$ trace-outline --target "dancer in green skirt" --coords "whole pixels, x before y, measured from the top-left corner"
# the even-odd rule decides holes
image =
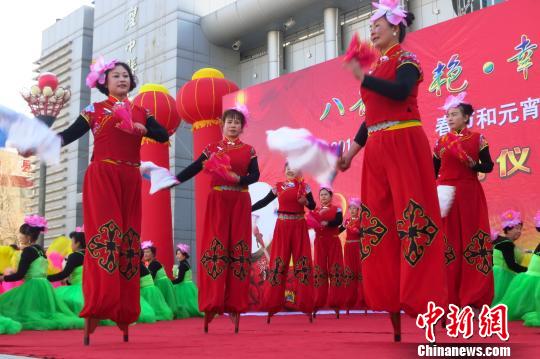
[[[75,231],[70,233],[70,237],[72,241],[71,245],[73,252],[67,258],[66,264],[62,271],[56,274],[47,276],[47,279],[51,282],[66,280],[68,285],[59,286],[55,289],[57,296],[65,302],[73,313],[78,315],[84,306],[84,299],[82,289],[82,278],[84,257],[85,255],[86,243],[84,233],[82,227],[77,227]]]
[[[525,326],[533,326],[540,327],[540,244],[538,244],[533,254],[530,262],[527,271],[516,275],[511,282],[500,303],[507,305],[508,309],[508,320],[524,320]],[[535,219],[537,232],[540,232],[540,210],[536,215]]]
[[[20,228],[19,238],[21,247],[24,247],[16,273],[6,276],[0,276],[0,281],[16,281],[24,278],[24,284],[0,295],[0,315],[8,317],[22,324],[22,329],[43,330],[83,328],[83,319],[79,318],[69,308],[56,294],[52,286],[47,279],[47,273],[48,263],[43,248],[36,243],[40,233],[45,231],[47,227],[47,221],[42,217],[35,215],[25,217],[25,222]]]
[[[140,279],[141,301],[146,301],[153,310],[157,321],[169,320],[173,319],[174,315],[171,309],[168,305],[163,296],[161,292],[155,285],[152,277],[148,269],[144,265],[141,260],[140,271]]]
[[[165,270],[159,261],[157,261],[156,256],[157,250],[152,241],[144,241],[140,244],[143,251],[143,261],[147,263],[147,267],[153,279],[155,285],[161,292],[167,304],[172,311],[175,319],[181,319],[189,317],[188,313],[183,308],[178,306],[174,292],[173,284],[166,274]]]
[[[176,254],[179,264],[173,268],[173,274],[175,278],[172,282],[174,285],[175,294],[178,306],[182,307],[187,312],[190,317],[202,317],[203,315],[198,308],[198,290],[192,279],[192,272],[188,261],[189,257],[189,245],[185,244],[179,244],[177,247]]]
[[[519,264],[522,258],[522,251],[515,246],[514,242],[520,237],[523,226],[520,213],[513,210],[508,210],[502,214],[501,219],[504,235],[500,234],[493,242],[493,267],[495,290],[493,301],[493,305],[498,304],[503,297],[510,283],[516,274],[527,271],[527,267],[522,266]]]

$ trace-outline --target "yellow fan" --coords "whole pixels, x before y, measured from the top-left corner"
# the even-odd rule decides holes
[[[62,270],[62,263],[63,259],[67,257],[72,252],[71,245],[71,240],[65,236],[60,236],[53,240],[50,246],[48,247],[46,252],[49,263],[48,271],[48,275],[55,274]]]
[[[4,273],[5,269],[8,268],[12,267],[12,263],[11,265],[13,254],[14,256],[15,250],[10,246],[0,246],[0,273]]]

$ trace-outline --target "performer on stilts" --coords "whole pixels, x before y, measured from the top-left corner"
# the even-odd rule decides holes
[[[309,185],[304,182],[301,173],[292,169],[286,163],[285,168],[285,180],[276,184],[265,197],[252,206],[252,211],[258,210],[271,203],[274,199],[278,197],[278,216],[272,240],[269,271],[269,275],[265,284],[262,307],[268,310],[267,323],[270,323],[271,317],[282,309],[285,303],[285,291],[291,254],[294,262],[294,275],[297,281],[295,301],[298,308],[309,316],[310,321],[312,321],[313,304],[313,286],[311,248],[305,216],[304,207],[314,211],[316,205]]]
[[[90,337],[101,319],[113,320],[123,333],[124,341],[128,341],[128,326],[138,320],[140,309],[140,285],[139,280],[141,213],[141,177],[139,169],[141,141],[144,136],[161,143],[168,141],[167,131],[144,109],[131,103],[127,96],[136,86],[135,76],[127,64],[113,60],[106,63],[101,56],[92,66],[85,83],[91,88],[95,87],[108,98],[103,101],[89,105],[69,128],[60,133],[63,147],[68,145],[91,130],[94,137],[93,155],[85,175],[83,187],[83,206],[87,254],[84,261],[83,278],[84,307],[80,315],[85,319],[84,343],[88,346]]]
[[[361,95],[366,107],[366,125],[361,127],[357,138],[365,137],[366,128],[369,135],[365,149],[362,174],[361,239],[362,272],[366,304],[370,309],[389,311],[394,329],[394,341],[401,341],[400,309],[413,316],[426,311],[428,302],[433,301],[440,306],[447,307],[448,301],[446,270],[444,260],[444,243],[430,146],[421,124],[417,100],[419,84],[423,79],[423,73],[415,55],[401,48],[400,43],[404,40],[407,26],[411,24],[414,16],[401,8],[398,1],[385,1],[375,4],[377,10],[371,19],[371,42],[382,54],[369,73],[365,73],[357,59],[352,59],[349,65],[355,77],[361,84]],[[348,169],[354,156],[360,151],[361,145],[355,141],[346,155],[340,160],[339,167],[343,170]]]
[[[82,280],[83,264],[85,256],[86,244],[84,233],[82,227],[77,227],[76,230],[70,233],[70,237],[72,241],[71,245],[73,252],[68,257],[64,268],[59,273],[46,277],[51,282],[68,280],[70,284],[57,287],[55,290],[56,294],[65,302],[73,313],[79,315],[84,305],[84,300],[82,288]]]
[[[237,106],[224,112],[223,117],[223,140],[213,144],[209,144],[198,159],[176,176],[182,184],[203,170],[203,166],[212,164],[211,179],[211,190],[207,200],[204,227],[198,229],[204,232],[198,249],[201,266],[199,272],[199,309],[205,313],[204,330],[208,332],[208,325],[216,314],[229,313],[235,325],[235,333],[239,330],[240,314],[248,309],[248,300],[251,246],[251,201],[247,186],[259,180],[259,171],[256,154],[253,147],[240,141],[240,136],[246,123],[247,111],[244,106]]]
[[[341,242],[339,236],[339,228],[343,221],[343,214],[341,208],[336,206],[332,203],[333,193],[329,188],[321,188],[319,192],[320,207],[308,214],[313,217],[320,225],[315,228],[316,234],[314,245],[314,272],[313,276],[315,300],[314,305],[314,318],[316,315],[317,311],[325,307],[329,307],[334,310],[338,319],[340,310],[343,306],[345,301],[343,287],[343,254]]]
[[[477,132],[470,131],[467,127],[473,112],[473,107],[464,101],[466,93],[463,92],[456,96],[449,96],[443,108],[446,112],[447,120],[450,131],[436,142],[433,159],[438,185],[450,189],[454,198],[447,215],[443,217],[443,228],[446,235],[448,246],[445,255],[448,272],[448,285],[449,303],[460,307],[469,306],[479,309],[485,304],[490,305],[493,298],[492,248],[487,203],[482,186],[478,179],[478,173],[490,173],[494,165],[490,155],[488,144],[484,136]]]
[[[16,272],[10,275],[0,276],[0,281],[12,282],[24,279],[24,283],[0,295],[0,317],[4,316],[22,324],[22,328],[26,330],[50,330],[82,328],[83,322],[56,294],[52,286],[47,279],[48,262],[42,247],[36,243],[40,234],[47,230],[47,222],[44,218],[37,215],[25,216],[25,222],[19,229],[19,239],[22,250],[20,261]]]
[[[346,231],[346,240],[344,248],[344,289],[345,301],[344,306],[348,314],[350,310],[357,309],[365,307],[362,284],[361,262],[360,253],[360,244],[361,226],[359,214],[361,202],[359,198],[352,197],[349,201],[349,208],[350,216],[340,228],[340,232]]]

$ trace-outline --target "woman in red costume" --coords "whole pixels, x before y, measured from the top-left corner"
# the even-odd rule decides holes
[[[198,274],[199,284],[199,310],[205,313],[204,330],[208,332],[208,325],[216,314],[229,313],[235,325],[235,333],[239,328],[240,314],[248,309],[248,299],[251,249],[251,201],[247,186],[259,180],[259,171],[256,153],[253,147],[240,141],[240,136],[246,123],[247,111],[243,105],[235,108],[225,111],[222,117],[223,123],[223,139],[217,143],[209,144],[198,159],[182,171],[177,176],[180,183],[185,182],[200,172],[205,167],[210,170],[205,163],[221,163],[230,161],[230,166],[213,165],[210,173],[212,177],[210,193],[206,203],[206,212],[202,239],[198,249],[201,266]]]
[[[313,277],[315,292],[314,315],[315,317],[318,310],[324,307],[331,307],[336,313],[337,318],[339,319],[339,310],[344,305],[343,288],[343,255],[341,242],[339,238],[339,227],[343,221],[343,216],[341,208],[336,206],[332,202],[333,192],[326,188],[321,188],[319,193],[320,207],[316,209],[309,214],[319,225],[315,227],[316,235],[314,245],[314,279]]]
[[[432,301],[446,308],[448,301],[446,271],[444,260],[444,242],[430,146],[422,127],[417,101],[419,84],[423,79],[423,73],[415,55],[402,49],[400,43],[404,40],[407,26],[411,24],[414,16],[401,8],[398,1],[385,0],[376,5],[377,10],[371,19],[371,41],[382,55],[367,74],[357,60],[353,59],[349,65],[356,79],[360,80],[362,98],[366,107],[366,119],[349,151],[339,162],[339,166],[343,171],[350,167],[351,159],[360,152],[362,140],[369,136],[365,148],[362,175],[361,248],[363,283],[366,304],[370,309],[389,311],[394,329],[394,341],[401,341],[400,309],[413,316],[426,312],[428,302]]]
[[[438,139],[434,152],[434,163],[438,184],[451,187],[440,187],[449,189],[455,196],[447,215],[442,219],[449,246],[446,253],[446,261],[448,268],[449,303],[462,307],[469,306],[481,309],[484,304],[491,305],[494,293],[494,285],[492,267],[492,248],[487,203],[481,184],[478,179],[478,173],[490,173],[494,165],[490,156],[488,143],[481,133],[470,131],[467,127],[473,112],[472,106],[464,102],[465,92],[455,96],[449,96],[443,108],[446,110],[448,126],[451,132]],[[442,205],[444,214],[446,206]]]
[[[304,206],[311,210],[315,209],[315,204],[310,186],[303,182],[300,173],[292,169],[286,163],[285,170],[286,181],[278,182],[266,196],[252,206],[252,212],[260,209],[271,203],[277,197],[279,202],[278,217],[272,241],[269,274],[263,297],[263,307],[268,310],[267,322],[270,323],[270,318],[282,309],[285,303],[285,290],[288,274],[290,260],[292,255],[294,262],[294,275],[298,283],[296,290],[296,304],[301,311],[307,314],[311,321],[313,308],[313,297],[311,248],[304,211]]]
[[[345,301],[344,305],[348,312],[352,309],[364,307],[361,267],[360,248],[360,243],[361,225],[359,216],[361,203],[359,198],[351,198],[349,201],[349,208],[350,216],[340,228],[340,231],[346,231],[346,240],[344,248],[344,289]]]
[[[108,98],[103,101],[89,105],[69,128],[60,133],[64,147],[91,131],[94,137],[93,154],[84,179],[83,192],[84,231],[87,242],[83,268],[83,284],[84,306],[80,314],[85,320],[84,344],[88,346],[90,336],[101,319],[113,320],[124,333],[124,341],[128,341],[128,325],[137,321],[140,312],[139,293],[140,238],[141,226],[141,175],[139,170],[141,141],[144,135],[159,142],[167,142],[168,133],[146,110],[131,103],[127,96],[136,86],[135,77],[127,64],[113,60],[107,63],[101,57],[92,66],[85,83],[91,88],[95,87]]]

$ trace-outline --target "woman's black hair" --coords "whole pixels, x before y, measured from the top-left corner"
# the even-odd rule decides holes
[[[474,109],[472,106],[472,105],[465,103],[460,103],[457,108],[459,109],[463,116],[469,116],[468,121],[467,119],[466,123],[469,123],[471,117],[474,111]]]
[[[405,18],[405,20],[407,24],[406,26],[402,23],[400,21],[399,26],[400,31],[399,34],[399,40],[398,38],[399,43],[402,43],[404,40],[406,36],[407,28],[408,27],[412,24],[415,18],[414,14],[410,12],[407,12],[407,14]]]
[[[129,66],[129,65],[123,62],[116,62],[115,67],[116,69],[116,66],[122,66],[128,73],[130,80],[130,87],[128,92],[131,92],[137,85],[137,79],[133,73],[133,72]],[[105,71],[105,80],[104,84],[100,84],[99,82],[96,83],[96,87],[98,91],[107,96],[109,95],[109,91],[107,87],[106,88],[107,80],[107,79],[109,72],[113,70],[114,68]]]
[[[15,250],[20,250],[20,249],[17,244],[10,244],[9,246]]]
[[[176,253],[181,252],[185,257],[185,259],[189,259],[190,257],[189,253],[184,252],[179,249],[176,249]]]
[[[81,249],[85,249],[86,247],[86,245],[85,236],[83,232],[72,231],[69,235],[70,238],[73,239],[74,242],[79,244],[79,248]]]
[[[241,127],[244,128],[246,121],[245,117],[243,113],[237,110],[233,109],[229,109],[224,112],[222,116],[222,120],[224,123],[227,118],[238,119],[241,123]]]
[[[323,187],[319,190],[319,194],[324,190],[328,192],[330,195],[331,196],[333,196],[333,191],[330,190],[330,189]]]
[[[21,234],[28,236],[31,238],[31,242],[36,242],[39,237],[39,236],[45,229],[45,227],[34,227],[24,223],[25,224],[21,225],[19,230]]]

